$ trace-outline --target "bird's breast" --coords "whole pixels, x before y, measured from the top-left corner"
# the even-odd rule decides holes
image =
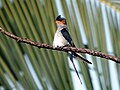
[[[68,42],[63,36],[61,32],[59,31],[60,32],[56,32],[54,38],[53,45],[54,47],[61,46],[66,46],[64,45],[68,44]]]

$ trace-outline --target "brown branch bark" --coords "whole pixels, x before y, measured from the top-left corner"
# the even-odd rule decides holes
[[[30,44],[30,45],[35,46],[39,48],[43,48],[48,49],[62,51],[66,52],[70,51],[80,53],[85,53],[91,55],[96,56],[107,59],[111,60],[115,62],[120,63],[120,58],[119,58],[115,56],[106,54],[102,52],[97,51],[84,48],[80,48],[70,47],[65,47],[61,48],[61,47],[54,48],[50,45],[37,42],[35,42],[31,40],[26,38],[22,38],[12,34],[6,31],[0,27],[0,32],[13,39],[17,40],[19,42]]]

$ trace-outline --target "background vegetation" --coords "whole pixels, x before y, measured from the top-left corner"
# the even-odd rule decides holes
[[[60,14],[64,15],[67,19],[69,30],[75,43],[77,47],[82,47],[100,51],[114,55],[120,57],[120,2],[103,0],[102,1],[94,0],[66,0],[68,1],[62,0],[26,0],[0,0],[0,6],[1,4],[0,13],[0,24],[5,30],[14,34],[20,37],[27,38],[31,39],[37,42],[49,44],[52,44],[54,34],[57,28],[55,22],[55,18]],[[43,49],[39,49],[35,47],[25,44],[21,44],[11,39],[0,33],[0,89],[11,90],[48,90],[46,89],[53,90],[71,90],[75,89],[74,84],[76,83],[76,79],[70,73],[75,71],[69,67],[69,61],[66,53],[49,50]],[[96,84],[94,81],[95,78],[97,78],[97,82],[100,90],[109,90],[113,89],[114,84],[118,85],[118,90],[120,89],[120,65],[101,58],[87,56],[93,63],[93,65],[88,65],[81,62],[78,62],[80,70],[80,74],[82,78],[84,88],[88,90],[95,90]],[[114,77],[117,82],[113,82],[111,77]],[[95,73],[96,77],[93,77],[91,71]],[[78,86],[76,90],[82,90]],[[116,74],[113,76],[114,71]]]

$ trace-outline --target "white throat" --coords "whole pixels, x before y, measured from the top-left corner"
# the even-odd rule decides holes
[[[60,30],[64,28],[67,28],[67,25],[59,24],[57,25],[58,29],[59,30]]]

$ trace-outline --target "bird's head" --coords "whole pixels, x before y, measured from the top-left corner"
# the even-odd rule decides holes
[[[61,16],[60,14],[59,17],[58,15],[56,19],[56,23],[59,27],[59,25],[67,25],[66,19],[62,17]]]

